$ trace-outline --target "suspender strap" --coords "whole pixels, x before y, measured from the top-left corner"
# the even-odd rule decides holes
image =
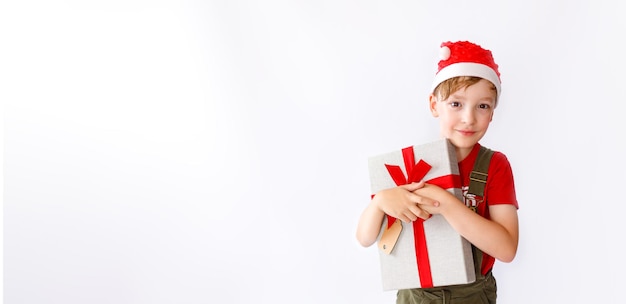
[[[482,274],[482,270],[483,252],[475,246],[471,245],[473,257],[474,267],[476,280],[478,280],[484,278],[484,275]]]
[[[484,190],[486,185],[490,161],[493,154],[493,151],[485,147],[481,146],[479,151],[472,171],[470,174],[470,179],[468,193],[475,196],[484,196]],[[476,247],[472,245],[473,256],[474,260],[475,274],[477,279],[481,279],[484,277],[481,272],[482,268],[483,252]]]
[[[480,196],[484,196],[484,189],[486,184],[487,178],[487,174],[489,166],[490,161],[493,154],[493,151],[485,147],[481,146],[479,151],[472,171],[470,174],[470,179],[468,193]]]

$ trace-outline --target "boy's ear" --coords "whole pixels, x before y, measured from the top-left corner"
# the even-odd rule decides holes
[[[437,111],[436,102],[437,104],[437,99],[435,95],[431,94],[429,96],[429,106],[431,113],[433,116],[434,117],[438,117],[439,115]]]

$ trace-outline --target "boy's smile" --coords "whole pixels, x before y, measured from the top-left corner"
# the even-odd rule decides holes
[[[493,83],[483,79],[478,82],[470,86],[460,89],[452,94],[445,100],[439,100],[438,96],[430,95],[430,109],[433,116],[439,118],[440,122],[440,131],[442,136],[449,139],[456,148],[458,161],[460,161],[467,156],[477,142],[484,136],[493,117],[493,112],[496,102],[496,93]]]

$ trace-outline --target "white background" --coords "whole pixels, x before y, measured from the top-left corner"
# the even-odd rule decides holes
[[[3,290],[5,303],[395,303],[395,292],[382,292],[377,249],[359,247],[354,236],[357,220],[370,197],[367,157],[438,137],[437,121],[427,112],[427,97],[441,41],[472,40],[493,51],[502,74],[503,96],[483,145],[505,153],[513,165],[520,208],[521,239],[518,254],[512,264],[496,263],[500,303],[595,303],[614,300],[625,284],[624,209],[624,74],[626,64],[622,46],[626,23],[626,5],[613,1],[360,1],[86,1],[3,1],[0,10],[0,91],[4,114],[4,181]]]

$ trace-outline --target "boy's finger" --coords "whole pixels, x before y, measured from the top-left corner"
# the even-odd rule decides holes
[[[409,210],[411,212],[407,212],[404,214],[402,215],[405,217],[411,222],[415,221],[416,219],[417,221],[418,216]]]
[[[438,207],[439,206],[439,202],[434,200],[427,197],[420,197],[418,203],[419,204],[430,206]]]
[[[426,220],[430,218],[431,216],[431,214],[422,209],[420,209],[421,211],[419,215],[418,216],[418,217],[424,219],[422,220]]]
[[[415,221],[418,217],[420,218],[424,218],[424,213],[428,213],[427,212],[416,205],[413,205],[408,207],[412,215],[415,216]]]
[[[406,216],[402,214],[402,215],[399,216],[399,218],[402,222],[406,223],[410,223],[413,221],[411,220]]]
[[[409,191],[412,192],[421,188],[424,186],[424,182],[422,181],[418,182],[416,182],[409,184],[403,185],[404,188]]]
[[[419,195],[412,193],[412,196],[411,194],[410,199],[413,203],[418,204],[433,206],[437,207],[438,205],[439,207],[439,202],[436,201],[427,197]]]

